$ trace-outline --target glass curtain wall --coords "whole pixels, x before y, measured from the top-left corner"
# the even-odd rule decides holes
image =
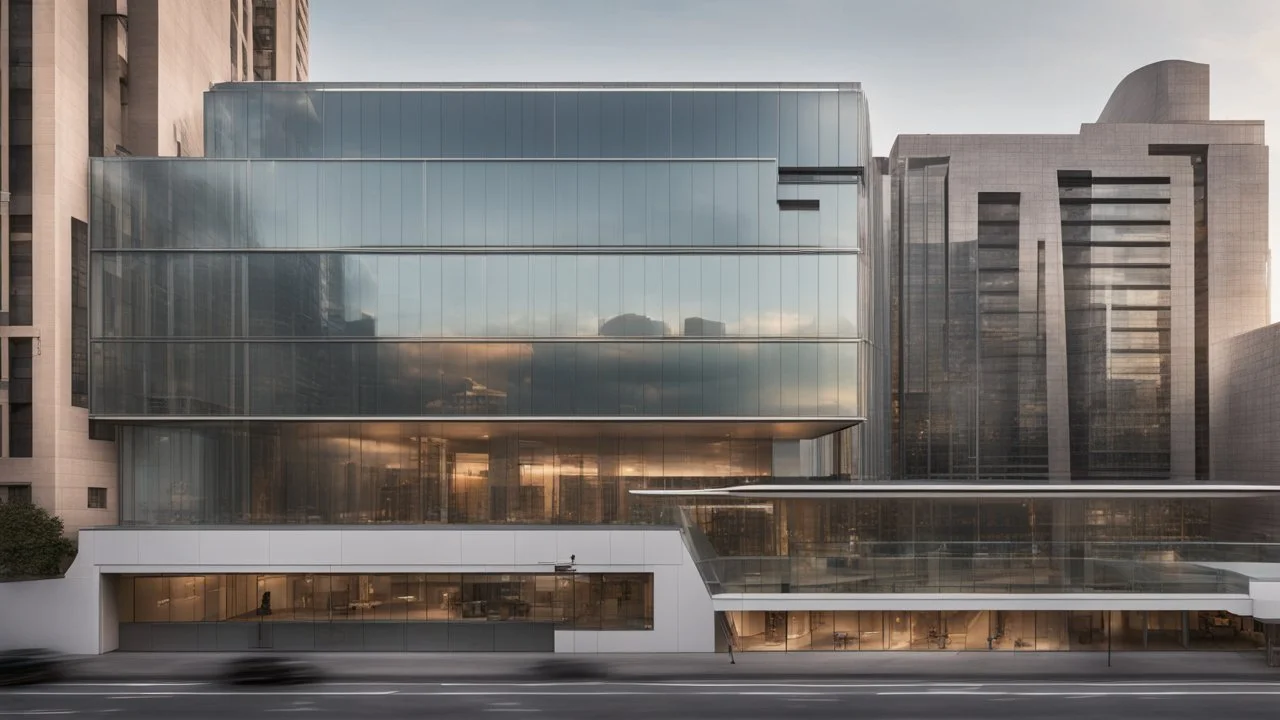
[[[1017,193],[977,193],[977,238],[952,238],[948,224],[949,162],[944,158],[913,158],[898,162],[892,198],[898,218],[893,239],[895,268],[893,284],[895,420],[893,426],[894,463],[900,477],[924,479],[1042,480],[1048,473],[1047,396],[1043,243],[1031,245],[1021,242],[1021,196]]]
[[[309,83],[298,87],[218,85],[205,95],[205,137],[209,158],[775,158],[786,167],[862,167],[870,157],[866,99],[856,84],[711,85],[580,87],[530,86],[520,87],[398,84],[390,87],[336,83]]]
[[[792,212],[780,207],[779,165],[771,160],[650,161],[585,161],[256,160],[101,158],[92,163],[94,247],[104,249],[251,249],[561,247],[771,247],[859,249],[860,172],[849,170],[846,183],[814,183],[803,190],[809,212]]]
[[[1171,471],[1170,208],[1170,178],[1097,178],[1086,172],[1059,172],[1062,225],[1072,474],[1076,477],[1168,478]]]
[[[670,522],[670,508],[666,503],[629,494],[631,489],[686,489],[732,485],[777,477],[774,455],[775,438],[786,433],[775,427],[727,424],[449,423],[307,423],[298,422],[194,426],[124,426],[119,429],[122,523],[133,524],[315,523],[319,524],[428,523],[616,524]],[[830,474],[821,479],[850,479],[849,466],[819,469]]]
[[[96,253],[98,286],[94,317],[95,335],[101,339],[160,338],[510,338],[856,338],[860,337],[859,255],[565,254],[278,253],[122,252]]]

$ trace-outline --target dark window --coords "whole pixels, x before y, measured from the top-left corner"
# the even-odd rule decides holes
[[[89,265],[88,228],[87,223],[72,217],[71,247],[72,339],[71,368],[71,401],[73,406],[88,408],[88,273]]]
[[[32,353],[33,341],[29,338],[16,338],[10,340],[9,346],[10,358],[10,375],[9,398],[10,404],[9,441],[9,457],[31,457],[33,444],[32,375]]]
[[[28,483],[24,485],[6,485],[0,486],[0,503],[30,504],[32,500],[31,487]]]
[[[30,216],[15,216],[11,218],[9,256],[10,264],[9,288],[10,300],[9,325],[31,325],[33,321],[32,291],[33,287],[32,274],[32,244],[30,230]]]
[[[88,508],[95,509],[105,509],[107,506],[107,489],[98,487],[88,487]]]

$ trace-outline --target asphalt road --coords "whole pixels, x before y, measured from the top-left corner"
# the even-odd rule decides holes
[[[494,715],[541,715],[552,718],[661,718],[665,720],[777,718],[1059,718],[1066,719],[1160,717],[1164,720],[1184,718],[1275,718],[1280,704],[1280,682],[1195,682],[1154,680],[1140,682],[998,683],[898,682],[674,683],[511,683],[482,685],[427,683],[382,684],[340,683],[246,690],[207,683],[158,683],[66,684],[1,689],[0,718],[62,716],[211,720],[277,718],[289,713],[318,718],[473,718]]]

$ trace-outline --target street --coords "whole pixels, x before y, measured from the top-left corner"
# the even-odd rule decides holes
[[[1280,695],[1280,681],[1133,681],[1008,682],[872,681],[860,682],[801,681],[770,683],[699,682],[505,683],[344,683],[243,689],[203,682],[72,683],[0,689],[0,717],[66,716],[212,720],[280,717],[278,713],[303,713],[313,717],[356,718],[472,718],[486,714],[543,714],[558,718],[806,718],[851,717],[890,718],[1128,718],[1154,716],[1171,719],[1228,716],[1235,718],[1273,718]]]

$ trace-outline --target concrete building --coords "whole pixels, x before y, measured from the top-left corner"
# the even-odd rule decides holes
[[[1215,447],[1214,472],[1216,477],[1231,478],[1235,481],[1264,484],[1274,482],[1280,475],[1280,416],[1280,404],[1280,322],[1223,340],[1214,345],[1214,375],[1221,380],[1214,408],[1216,425],[1231,429],[1222,435]],[[1256,531],[1274,533],[1277,528],[1261,526]]]
[[[117,522],[114,434],[91,423],[88,416],[89,157],[122,155],[175,156],[203,154],[202,94],[211,84],[233,78],[227,44],[228,0],[75,0],[7,0],[0,5],[4,26],[0,64],[0,185],[7,198],[7,211],[0,220],[0,498],[31,499],[62,516],[69,530]],[[305,35],[305,1],[276,14],[289,19],[289,43]],[[305,66],[305,40],[299,44]]]
[[[1214,121],[1209,117],[1209,67],[1171,60],[1145,67],[1125,77],[1096,121],[1072,135],[900,135],[891,156],[893,182],[894,334],[894,468],[896,477],[924,480],[1093,481],[1117,480],[1208,481],[1211,477],[1218,439],[1231,431],[1213,426],[1215,342],[1268,323],[1267,154],[1262,121]]]

